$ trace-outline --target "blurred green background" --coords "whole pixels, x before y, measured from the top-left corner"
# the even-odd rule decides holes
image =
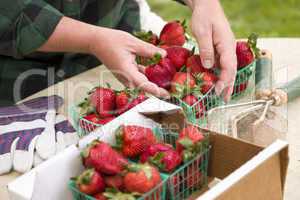
[[[258,33],[262,37],[300,37],[300,0],[220,0],[234,32],[237,38],[246,38],[250,33],[254,32]],[[170,0],[148,0],[148,2],[151,6],[152,10],[156,12],[166,20],[170,21],[176,19],[182,20],[183,19],[190,19],[191,12],[188,8]]]

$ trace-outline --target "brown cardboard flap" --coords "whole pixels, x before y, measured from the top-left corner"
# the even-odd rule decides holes
[[[210,141],[212,148],[210,154],[209,168],[208,175],[214,177],[222,179],[230,174],[252,158],[264,148],[252,144],[223,135],[215,133],[210,133]]]
[[[217,199],[222,200],[242,200],[240,199],[247,200],[263,200],[267,199],[274,200],[279,200],[283,198],[283,190],[281,186],[280,160],[279,153],[267,160],[246,176],[241,179],[235,184],[228,189],[220,195]]]

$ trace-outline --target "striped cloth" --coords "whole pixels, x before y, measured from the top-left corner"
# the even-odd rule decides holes
[[[61,97],[55,96],[49,97],[42,97],[14,106],[0,108],[0,174],[6,173],[13,169],[19,172],[25,172],[31,169],[34,163],[36,165],[35,159],[38,158],[42,161],[49,158],[69,145],[78,141],[77,135],[71,124],[62,115],[56,115],[56,110],[62,105],[63,101]]]

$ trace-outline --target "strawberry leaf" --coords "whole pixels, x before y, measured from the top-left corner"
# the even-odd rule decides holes
[[[254,33],[252,33],[248,38],[248,42],[247,42],[256,58],[260,57],[259,56],[260,49],[258,47],[257,49],[257,44],[258,34]]]
[[[179,139],[178,143],[179,141],[179,145],[180,143],[184,148],[188,149],[192,147],[194,143],[193,142],[192,140],[187,137],[182,137],[184,138]]]

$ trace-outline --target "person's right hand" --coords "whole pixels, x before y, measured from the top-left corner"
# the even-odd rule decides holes
[[[160,53],[164,57],[166,54],[165,50],[162,49],[138,39],[126,32],[122,31],[105,28],[99,28],[95,30],[94,37],[94,41],[91,41],[90,52],[98,58],[103,64],[109,68],[112,73],[122,82],[127,86],[136,87],[143,89],[144,91],[160,97],[169,98],[169,93],[164,89],[159,87],[155,84],[149,81],[146,77],[141,71],[144,67],[140,66],[136,63],[136,56],[153,57],[156,53]]]

